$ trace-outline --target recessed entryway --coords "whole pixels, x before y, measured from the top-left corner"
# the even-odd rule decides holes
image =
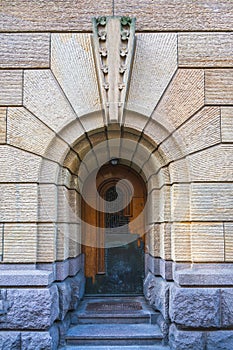
[[[89,193],[89,179],[87,179],[85,187],[85,199],[82,205],[82,219],[84,223],[83,231],[84,239],[91,234],[92,238],[91,242],[96,239],[96,246],[83,245],[83,251],[85,258],[86,294],[107,295],[139,295],[143,293],[144,265],[145,241],[145,214],[143,211],[146,199],[146,186],[141,176],[137,174],[135,170],[123,164],[112,165],[110,161],[109,163],[101,167],[96,178],[96,187],[101,198],[104,199],[104,204],[97,205],[98,211],[90,207],[88,199],[92,197],[92,193]]]

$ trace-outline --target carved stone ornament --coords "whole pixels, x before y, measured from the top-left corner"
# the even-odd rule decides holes
[[[99,86],[105,117],[105,121],[106,125],[110,123],[118,123],[122,124],[125,104],[132,66],[135,46],[135,18],[125,17],[100,17],[93,19],[93,45],[95,56],[97,73],[99,82]]]

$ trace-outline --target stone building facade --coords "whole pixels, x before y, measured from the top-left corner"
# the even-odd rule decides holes
[[[108,160],[113,157],[142,176],[147,188],[146,240],[144,294],[149,303],[160,312],[160,324],[172,350],[212,350],[233,348],[233,103],[233,6],[230,0],[200,0],[116,1],[38,0],[10,1],[2,0],[0,19],[0,228],[0,349],[57,349],[70,325],[70,312],[77,307],[85,288],[85,255],[83,251],[82,194],[80,188],[91,170],[106,162],[101,160],[104,152],[108,153]]]

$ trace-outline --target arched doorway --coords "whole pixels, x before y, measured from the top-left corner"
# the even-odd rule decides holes
[[[145,229],[145,214],[143,210],[145,206],[146,196],[146,187],[144,182],[140,175],[130,167],[123,164],[112,165],[110,162],[99,169],[96,179],[96,186],[99,196],[98,198],[92,198],[91,187],[90,182],[94,180],[91,177],[86,180],[84,187],[85,199],[82,199],[83,242],[83,251],[85,258],[86,294],[111,295],[138,295],[143,293],[144,265]]]

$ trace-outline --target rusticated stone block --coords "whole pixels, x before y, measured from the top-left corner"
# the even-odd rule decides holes
[[[72,291],[70,283],[70,279],[68,279],[63,282],[59,283],[57,283],[57,285],[59,293],[59,307],[60,311],[59,315],[59,319],[62,320],[64,319],[67,313],[70,308],[71,300],[71,291]]]
[[[22,70],[0,70],[0,82],[1,80],[0,89],[0,105],[5,106],[18,105],[22,105],[22,89],[23,75]]]
[[[21,348],[19,349],[32,350],[56,350],[58,349],[59,341],[59,332],[58,327],[54,326],[47,332],[22,332],[21,335]]]
[[[207,104],[220,105],[232,105],[233,101],[233,69],[207,69],[205,75],[205,101]]]
[[[211,0],[186,2],[186,0],[176,0],[175,2],[172,0],[156,0],[156,5],[153,1],[139,0],[133,0],[129,2],[126,2],[122,0],[115,0],[115,15],[120,16],[128,15],[137,18],[137,30],[141,31],[145,30],[158,31],[191,31],[232,30],[231,24],[233,21],[232,7],[230,2],[226,0],[218,0],[216,3]]]
[[[233,325],[233,288],[228,288],[230,289],[222,289],[221,292],[221,304],[222,322],[222,326],[225,327],[232,327]],[[233,332],[232,334],[232,342],[233,340]]]
[[[1,331],[0,334],[0,350],[20,350],[21,348],[21,336],[20,332],[16,332],[12,331],[13,332],[5,331]]]
[[[7,300],[9,304],[9,308],[7,314],[7,321],[0,324],[2,329],[30,329],[28,330],[36,329],[41,330],[49,328],[53,323],[57,319],[59,311],[58,298],[58,293],[56,285],[45,289],[7,289]]]
[[[170,299],[169,312],[171,320],[177,324],[187,327],[199,328],[218,327],[220,326],[220,293],[219,289],[213,289],[207,288],[203,289],[199,288],[183,288],[177,287],[173,285],[170,290]]]
[[[25,333],[23,332],[21,336],[21,339],[22,349],[32,350],[36,349],[51,350],[53,349],[52,344],[52,339],[49,333],[47,332],[29,332]]]
[[[32,31],[36,32],[41,31],[90,31],[92,28],[91,18],[95,16],[111,16],[113,11],[112,4],[105,0],[95,1],[88,1],[86,0],[81,2],[76,0],[55,0],[51,2],[46,0],[43,0],[39,2],[28,0],[20,1],[22,0],[14,0],[14,2],[6,0],[2,0],[1,5],[1,14],[0,19],[1,27],[1,31],[5,32],[14,31],[12,32]]]
[[[66,342],[65,337],[68,330],[70,326],[71,322],[71,315],[68,313],[64,319],[60,322],[58,323],[59,337],[59,345],[61,346],[65,346],[66,344]]]
[[[169,344],[172,350],[203,350],[205,345],[204,333],[197,331],[188,331],[178,330],[174,324],[172,324],[170,328],[169,335]],[[213,350],[215,349],[210,349]]]
[[[83,272],[81,270],[75,277],[71,278],[71,289],[72,287],[71,300],[70,309],[73,310],[75,310],[80,302],[84,295],[85,289],[85,277]]]
[[[48,68],[50,64],[50,35],[45,33],[43,34],[36,33],[32,34],[31,33],[21,34],[23,33],[17,34],[8,33],[4,34],[0,34],[0,68]]]
[[[232,67],[233,65],[232,49],[233,43],[233,33],[179,33],[178,36],[178,54],[179,66],[186,67]]]
[[[233,331],[215,331],[211,332],[208,332],[207,335],[207,339],[206,350],[232,350],[233,348]]]
[[[177,67],[177,35],[172,33],[167,34],[165,33],[141,33],[136,35],[136,39],[137,41],[133,67],[129,91],[129,96],[127,102],[127,109],[132,110],[143,115],[150,116],[154,108],[158,102],[163,92],[169,83]],[[143,99],[140,97],[144,96]]]
[[[149,272],[146,277],[144,281],[143,287],[144,289],[144,294],[147,301],[151,304],[152,304],[153,300],[153,293],[156,281],[156,280],[155,276],[151,273]]]
[[[144,282],[144,292],[145,296],[149,303],[155,310],[159,310],[162,314],[165,320],[169,319],[168,318],[168,314],[169,292],[169,285],[164,279],[159,277],[155,277],[154,275],[149,272]]]

